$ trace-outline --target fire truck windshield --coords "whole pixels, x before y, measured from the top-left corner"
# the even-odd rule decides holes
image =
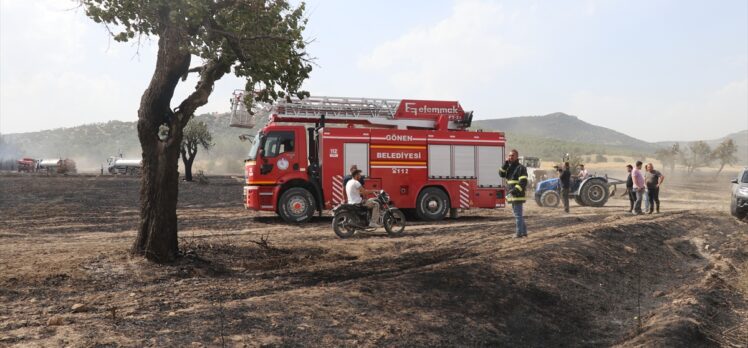
[[[263,133],[262,132],[258,132],[252,140],[252,145],[249,151],[247,158],[249,160],[254,160],[256,159],[258,150],[261,146],[262,141],[264,137]]]

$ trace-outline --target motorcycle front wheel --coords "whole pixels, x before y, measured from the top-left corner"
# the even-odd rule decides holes
[[[335,234],[341,238],[346,238],[350,237],[355,233],[356,229],[355,225],[356,219],[352,213],[347,211],[338,213],[333,216],[332,226]]]
[[[406,226],[406,222],[405,215],[398,209],[393,209],[385,212],[383,222],[384,228],[390,237],[396,237],[402,235]]]

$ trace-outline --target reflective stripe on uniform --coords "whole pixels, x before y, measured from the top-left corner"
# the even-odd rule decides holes
[[[520,182],[517,180],[507,180],[507,184],[517,184]]]
[[[527,179],[527,176],[520,176],[518,179],[518,180]]]
[[[507,171],[501,168],[498,170],[503,173],[507,173],[505,172]]]
[[[522,187],[520,185],[516,184],[515,187],[516,188],[520,191],[523,191]]]
[[[523,197],[519,197],[511,196],[512,197],[507,197],[507,199],[505,199],[509,202],[518,201],[526,201],[526,197],[522,196]]]

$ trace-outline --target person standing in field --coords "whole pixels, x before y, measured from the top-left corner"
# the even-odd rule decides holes
[[[559,170],[561,172],[559,177],[561,186],[561,197],[563,204],[564,208],[564,212],[569,213],[569,194],[571,179],[571,175],[570,166],[569,162],[565,162],[563,168]]]
[[[633,183],[632,174],[633,166],[629,164],[626,166],[628,174],[626,184],[626,192],[623,194],[628,196],[630,203],[630,207],[628,211],[630,213],[634,213],[634,204],[636,200],[636,193],[633,187]]]
[[[518,150],[512,149],[507,157],[503,167],[499,169],[499,175],[507,181],[507,194],[506,198],[507,202],[511,204],[516,223],[516,233],[515,238],[527,237],[527,231],[523,215],[523,204],[526,200],[525,191],[527,184],[527,170],[523,165],[519,163],[518,156]]]
[[[633,183],[633,188],[635,192],[636,196],[636,200],[634,204],[634,208],[633,215],[639,215],[643,213],[641,207],[643,198],[643,194],[645,189],[645,184],[644,177],[641,171],[642,163],[641,161],[637,161],[634,169],[633,169],[631,174]]]
[[[655,170],[652,163],[647,163],[646,168],[645,181],[648,193],[649,207],[648,213],[651,214],[655,211],[655,204],[656,206],[656,212],[659,214],[660,210],[659,189],[665,177],[659,171]]]

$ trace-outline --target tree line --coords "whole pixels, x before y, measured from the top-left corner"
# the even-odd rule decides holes
[[[718,162],[720,166],[716,174],[719,175],[726,165],[731,165],[736,164],[738,159],[736,155],[738,149],[735,143],[732,139],[728,138],[713,149],[704,141],[697,141],[689,143],[686,147],[682,147],[677,142],[668,148],[660,149],[655,152],[655,158],[659,160],[664,167],[669,167],[671,172],[673,172],[676,164],[682,165],[686,168],[686,172],[690,175],[698,168],[710,166],[713,162]]]

